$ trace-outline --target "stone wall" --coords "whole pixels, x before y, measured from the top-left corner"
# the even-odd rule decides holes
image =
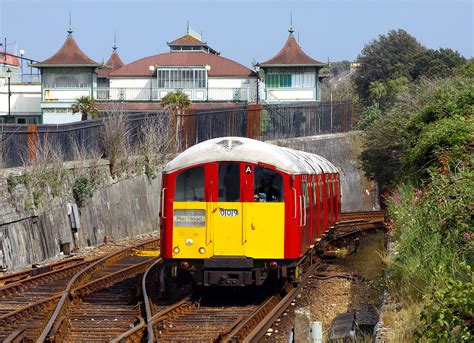
[[[37,170],[30,168],[13,168],[0,171],[0,266],[7,266],[10,271],[52,258],[61,253],[61,244],[70,243],[72,248],[98,245],[105,240],[115,240],[151,231],[158,230],[159,201],[161,182],[161,174],[152,180],[142,173],[113,178],[110,174],[108,161],[100,160],[79,163],[75,162],[66,163],[53,172],[46,170]],[[72,191],[75,181],[79,175],[84,175],[95,184],[92,194],[79,209],[80,227],[73,230],[71,207],[75,202]]]
[[[287,139],[276,140],[268,142],[278,145],[317,154],[327,159],[335,165],[341,172],[342,200],[342,211],[346,212],[367,211],[380,209],[378,189],[373,181],[366,178],[364,173],[360,168],[358,157],[362,150],[363,146],[363,138],[360,132],[355,131],[353,132]]]

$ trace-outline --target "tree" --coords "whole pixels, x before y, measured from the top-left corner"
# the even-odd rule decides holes
[[[76,99],[76,100],[71,107],[71,110],[75,113],[79,113],[79,111],[82,115],[81,120],[83,121],[87,120],[89,115],[92,117],[98,116],[99,113],[95,106],[95,100],[87,96],[82,96]]]
[[[412,78],[416,80],[422,76],[430,78],[448,77],[453,74],[453,70],[457,68],[466,62],[466,59],[456,51],[449,48],[445,49],[442,48],[438,50],[428,49],[420,51],[417,55],[414,56],[414,64],[411,73]]]
[[[182,113],[189,108],[191,103],[188,96],[184,93],[180,91],[170,92],[160,100],[170,111],[169,116],[169,137],[170,143],[169,147],[171,152],[176,152],[178,147],[176,144],[178,141],[179,129],[179,124],[177,119],[177,115]]]
[[[358,57],[360,67],[354,77],[354,81],[357,93],[363,99],[367,100],[370,96],[370,86],[372,82],[377,81],[385,83],[390,80],[405,76],[411,80],[412,78],[410,72],[413,68],[414,64],[414,57],[424,49],[417,40],[405,31],[400,29],[398,30],[392,30],[386,35],[380,35],[377,39],[372,41],[364,47],[361,53]]]

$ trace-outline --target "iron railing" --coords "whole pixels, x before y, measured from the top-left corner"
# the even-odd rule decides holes
[[[117,88],[114,87],[110,88],[98,88],[96,92],[96,100],[121,101],[158,101],[168,93],[174,91],[181,91],[188,95],[191,101],[220,101],[243,102],[255,102],[256,98],[256,87],[226,88],[209,88],[187,89],[170,89],[164,88],[134,87],[136,88],[129,87]]]

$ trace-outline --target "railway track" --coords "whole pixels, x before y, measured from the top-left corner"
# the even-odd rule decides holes
[[[48,320],[55,318],[68,301],[70,296],[74,299],[74,292],[81,295],[84,290],[89,291],[93,288],[94,280],[99,288],[109,283],[108,277],[112,274],[120,278],[117,274],[124,270],[125,266],[135,265],[141,261],[134,260],[137,250],[158,246],[158,240],[153,240],[132,247],[128,247],[99,259],[71,266],[67,268],[40,275],[7,285],[0,289],[1,298],[0,305],[4,311],[0,318],[0,341],[33,341],[38,339],[44,342],[53,323],[49,324]]]
[[[298,285],[286,284],[281,291],[264,298],[260,302],[251,304],[231,303],[227,301],[214,303],[208,299],[200,299],[195,296],[184,296],[171,305],[152,297],[158,293],[152,289],[158,283],[157,272],[159,268],[159,261],[148,269],[143,280],[143,292],[145,296],[146,320],[114,340],[115,342],[124,341],[138,342],[144,340],[146,336],[149,342],[171,342],[182,341],[205,342],[252,342],[261,340],[271,326],[288,308],[298,295],[306,286],[307,281],[320,269],[324,269],[324,264],[315,255],[311,255],[301,262],[304,273]],[[337,224],[333,234],[325,239],[332,241],[348,235],[370,229],[381,227],[384,219],[383,212],[350,213],[342,215],[342,221]],[[147,298],[146,293],[152,294]]]
[[[71,257],[39,267],[30,268],[20,271],[0,276],[0,287],[32,277],[33,277],[53,271],[67,268],[73,265],[78,264],[84,262],[84,258],[75,257]]]
[[[238,302],[216,301],[215,296],[199,298],[189,295],[190,289],[169,292],[175,296],[171,298],[160,298],[156,289],[159,280],[160,260],[150,256],[137,256],[136,249],[153,249],[158,243],[154,241],[132,249],[124,249],[99,260],[28,278],[22,282],[16,282],[0,288],[0,299],[8,301],[0,301],[0,323],[3,328],[0,339],[5,340],[74,341],[125,341],[129,342],[148,341],[180,341],[249,342],[261,339],[274,322],[287,308],[305,286],[308,276],[314,273],[320,265],[313,253],[302,265],[304,273],[298,285],[286,285],[281,291],[244,304]],[[364,230],[380,227],[383,222],[383,212],[368,212],[343,214],[332,235],[328,235],[325,240],[330,241]]]

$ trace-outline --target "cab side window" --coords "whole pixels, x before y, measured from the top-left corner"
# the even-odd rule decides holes
[[[240,202],[240,165],[237,163],[220,163],[218,171],[218,202]]]
[[[281,175],[275,171],[262,167],[254,167],[254,202],[283,202],[283,183]]]
[[[185,170],[179,173],[176,179],[175,196],[175,201],[180,202],[204,201],[204,167],[200,166]]]

